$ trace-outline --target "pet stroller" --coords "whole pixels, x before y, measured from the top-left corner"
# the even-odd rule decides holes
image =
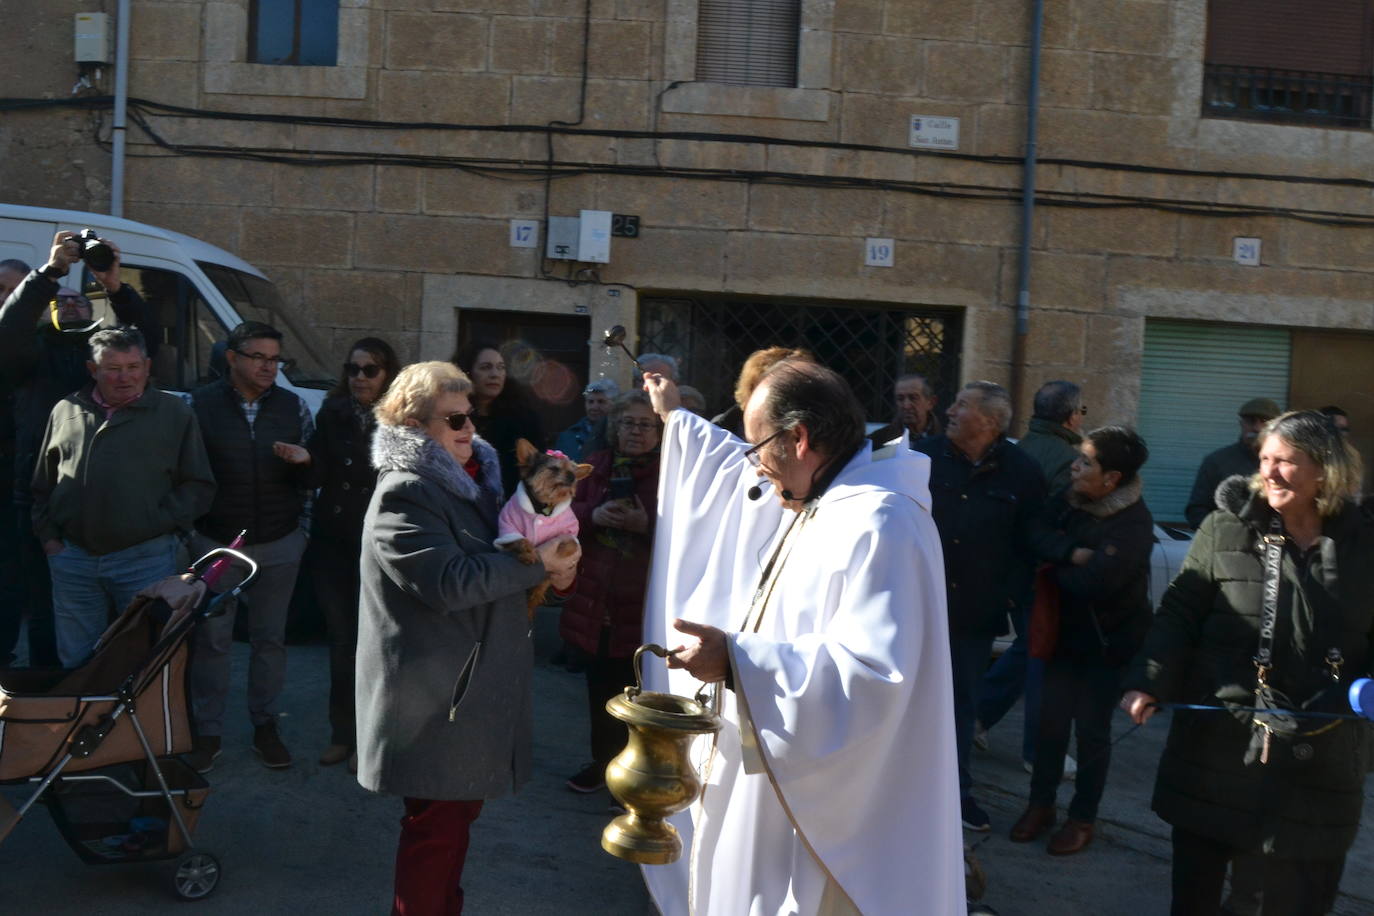
[[[220,605],[247,587],[257,575],[256,563],[239,552],[220,547],[195,562],[189,575],[170,577],[142,592],[100,638],[89,660],[76,669],[0,669],[0,784],[29,784],[35,789],[17,809],[0,795],[0,843],[35,804],[43,801],[68,845],[89,865],[176,859],[172,885],[178,896],[189,901],[206,897],[215,889],[221,874],[217,857],[192,845],[192,833],[209,790],[208,783],[177,755],[192,750],[187,673],[190,635],[201,621],[221,613]],[[235,560],[249,571],[236,586],[214,596],[207,587]]]

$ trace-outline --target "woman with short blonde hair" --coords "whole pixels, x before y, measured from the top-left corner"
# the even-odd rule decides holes
[[[435,400],[445,394],[471,395],[472,383],[465,374],[452,364],[444,361],[428,361],[407,365],[392,383],[375,408],[378,422],[394,426],[403,425],[406,420],[429,416],[432,412]]]
[[[526,591],[550,578],[554,595],[571,591],[581,550],[559,557],[560,538],[535,548],[539,560],[530,566],[494,547],[502,488],[497,452],[474,432],[470,379],[451,364],[437,361],[410,365],[400,372],[377,407],[371,459],[379,474],[363,533],[357,653],[357,732],[358,781],[369,790],[403,797],[405,810],[396,859],[394,913],[461,913],[463,898],[461,880],[471,827],[486,800],[510,793],[530,776],[532,736],[532,653]]]

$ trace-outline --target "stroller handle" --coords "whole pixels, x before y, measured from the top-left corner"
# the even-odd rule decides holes
[[[234,596],[253,583],[258,575],[259,569],[258,565],[252,558],[241,552],[227,547],[218,547],[208,552],[191,564],[190,571],[199,577],[218,561],[237,560],[246,566],[249,571],[247,575],[231,589],[226,591],[222,597]]]

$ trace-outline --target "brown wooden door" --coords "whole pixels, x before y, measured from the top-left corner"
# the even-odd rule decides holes
[[[539,415],[545,432],[550,438],[547,448],[558,434],[584,415],[581,393],[588,381],[590,318],[585,316],[482,309],[461,309],[457,346],[460,350],[471,341],[491,342],[500,348],[508,365],[508,377],[519,382]]]
[[[1374,334],[1303,330],[1295,329],[1292,333],[1289,409],[1318,408],[1328,405],[1338,405],[1349,413],[1352,441],[1362,454],[1366,463],[1365,490],[1369,493],[1374,466]]]

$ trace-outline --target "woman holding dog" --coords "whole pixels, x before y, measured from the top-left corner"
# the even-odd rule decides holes
[[[379,477],[364,524],[357,668],[358,782],[371,791],[402,796],[405,810],[396,860],[394,914],[449,914],[462,912],[461,877],[472,825],[486,800],[510,793],[530,777],[532,735],[532,652],[525,592],[547,578],[563,593],[574,584],[579,551],[559,557],[560,538],[536,548],[539,561],[530,566],[493,546],[503,489],[495,450],[476,436],[471,420],[473,383],[451,363],[434,361],[410,365],[401,371],[377,406],[372,458]]]
[[[1262,885],[1262,913],[1307,916],[1327,913],[1333,907],[1345,859],[1359,827],[1369,755],[1365,723],[1317,717],[1256,715],[1255,708],[1349,713],[1346,695],[1351,680],[1370,674],[1374,635],[1374,516],[1352,500],[1362,478],[1360,457],[1326,416],[1303,410],[1273,418],[1259,433],[1259,473],[1252,478],[1230,477],[1217,489],[1217,506],[1199,528],[1182,569],[1165,594],[1143,649],[1132,665],[1122,705],[1137,724],[1146,722],[1161,701],[1229,708],[1225,710],[1172,710],[1167,744],[1158,771],[1152,807],[1173,828],[1172,914],[1215,914],[1219,910],[1227,863],[1253,861]]]
[[[579,483],[572,505],[580,525],[582,561],[574,594],[564,604],[559,635],[588,656],[586,674],[592,762],[567,780],[568,789],[585,794],[604,788],[604,768],[627,744],[626,726],[606,712],[604,703],[634,681],[632,655],[642,641],[643,606],[650,566],[656,509],[662,424],[644,391],[632,391],[616,399],[607,418],[611,449],[594,453],[586,459],[593,471]]]

